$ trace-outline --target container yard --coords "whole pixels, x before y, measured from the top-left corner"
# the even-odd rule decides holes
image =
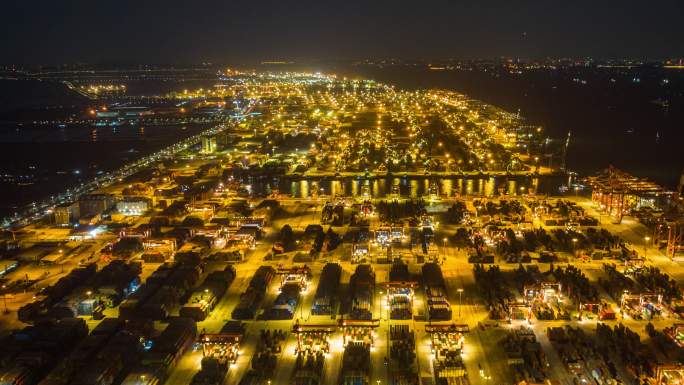
[[[369,320],[372,318],[375,281],[375,275],[370,265],[358,265],[350,279],[350,284],[352,300],[351,309],[349,316],[350,319],[361,320]]]
[[[101,269],[95,276],[90,284],[92,288],[92,292],[97,294],[100,302],[108,308],[114,307],[138,289],[140,285],[140,267],[132,263],[126,263],[120,260],[116,260],[111,262]]]
[[[139,275],[140,271],[139,267],[119,260],[114,260],[98,271],[96,265],[92,264],[87,267],[73,270],[69,275],[60,279],[56,284],[45,289],[35,301],[26,305],[19,310],[19,319],[27,323],[31,321],[67,318],[82,316],[92,316],[96,318],[102,318],[102,313],[105,309],[114,307],[137,290],[140,284]]]
[[[36,300],[25,305],[18,310],[18,319],[25,323],[32,323],[41,320],[57,319],[62,318],[59,314],[50,314],[53,307],[62,301],[79,287],[93,278],[96,274],[97,269],[95,264],[90,264],[85,267],[72,270],[68,275],[59,279],[54,285],[50,286],[43,290],[40,296],[37,296]]]
[[[606,320],[616,320],[617,316],[614,310],[610,304],[606,302],[602,302],[598,303],[584,303],[580,304],[577,319],[581,321],[585,319],[597,319],[601,321]]]
[[[425,330],[430,336],[431,351],[433,356],[433,369],[437,381],[446,381],[446,383],[467,383],[467,375],[462,358],[465,334],[469,331],[467,325],[428,325]]]
[[[222,385],[225,381],[228,370],[236,363],[240,353],[240,348],[244,334],[244,325],[236,321],[228,321],[222,328],[219,333],[205,333],[200,336],[198,342],[202,347],[202,352],[201,369],[193,378],[191,384],[200,385]]]
[[[639,320],[649,320],[672,317],[680,314],[682,295],[675,282],[666,274],[661,273],[659,269],[651,267],[644,267],[638,271],[634,271],[628,276],[618,271],[616,266],[612,264],[604,264],[604,268],[607,278],[600,281],[603,287],[620,306],[620,311],[623,315],[627,315],[631,318]]]
[[[179,311],[180,316],[192,318],[196,321],[201,321],[205,319],[213,309],[215,305],[223,296],[235,278],[235,270],[232,266],[228,266],[221,271],[215,271],[207,275],[202,284],[193,291],[188,301]]]
[[[620,302],[620,310],[622,314],[638,320],[644,319],[647,320],[651,320],[656,317],[666,314],[666,310],[663,301],[663,295],[653,292],[646,292],[638,293],[624,292]]]
[[[484,301],[489,313],[489,318],[496,320],[506,319],[510,319],[510,313],[509,304],[514,298],[505,282],[505,279],[500,269],[497,265],[487,267],[477,263],[474,267],[474,276],[478,289],[480,295]],[[525,315],[521,319],[528,319],[529,315]],[[525,282],[524,280],[518,279],[519,282]]]
[[[261,384],[267,379],[273,378],[273,375],[279,355],[283,352],[283,345],[286,335],[285,331],[277,330],[272,331],[268,330],[261,330],[260,335],[255,354],[253,355],[251,363],[251,369],[255,371],[261,380]]]
[[[422,268],[422,272],[428,309],[427,315],[429,321],[434,321],[451,320],[452,316],[452,311],[446,295],[447,292],[441,269],[437,263],[425,263]]]
[[[117,141],[116,153],[132,162],[113,172],[68,165],[57,174],[83,182],[66,193],[30,206],[30,218],[17,211],[0,232],[0,307],[0,385],[450,385],[680,385],[684,383],[684,289],[684,265],[678,262],[684,231],[684,177],[676,190],[659,189],[653,197],[634,198],[619,225],[608,219],[600,201],[592,201],[574,149],[544,130],[512,111],[504,111],[459,93],[379,83],[405,68],[415,75],[426,72],[453,82],[481,67],[485,77],[525,80],[561,68],[572,69],[573,89],[610,80],[618,87],[662,92],[682,84],[675,79],[676,58],[654,63],[581,60],[417,60],[367,60],[342,66],[353,72],[392,71],[372,81],[329,74],[285,71],[289,67],[309,68],[301,62],[261,62],[265,71],[232,69],[209,62],[176,69],[154,66],[101,71],[86,65],[6,67],[2,71],[37,85],[49,82],[68,91],[88,89],[90,83],[130,83],[133,94],[111,99],[92,94],[74,104],[45,109],[45,116],[25,126],[24,136],[58,124],[68,136],[98,136],[99,147]],[[41,168],[4,170],[0,183],[22,183],[22,189],[41,189],[40,175],[55,175]],[[679,105],[672,94],[629,100],[647,103],[651,115]],[[134,128],[122,126],[120,107],[138,115]],[[178,117],[146,116],[150,102]],[[642,77],[642,86],[635,86],[639,70],[665,71],[667,75]],[[175,125],[186,139],[173,145],[173,132],[157,135]],[[627,127],[635,140],[647,134],[643,127]],[[160,147],[170,145],[147,157],[143,142]],[[67,125],[101,127],[72,133]],[[19,121],[30,108],[7,112]],[[212,119],[190,126],[197,113]],[[52,119],[68,110],[71,122]],[[587,142],[573,132],[571,145]],[[663,136],[670,125],[655,124]]]
[[[77,371],[73,379],[67,384],[82,385],[107,383],[110,379],[119,380],[139,361],[141,354],[139,347],[140,336],[123,331],[120,331],[112,336],[102,348],[97,353],[92,355],[88,363],[83,367]]]
[[[241,296],[238,304],[232,313],[232,317],[235,319],[245,320],[254,318],[260,304],[271,281],[275,276],[276,272],[274,268],[269,266],[261,266],[255,273],[251,280],[247,289]]]
[[[323,372],[325,359],[330,353],[330,344],[329,340],[330,334],[337,328],[331,327],[325,327],[318,325],[311,325],[295,324],[292,332],[296,334],[297,340],[295,370],[293,374],[293,384],[300,385],[310,385],[319,384],[323,378]]]
[[[280,288],[280,292],[276,298],[269,314],[269,319],[280,320],[288,320],[293,318],[301,297],[300,293],[301,287],[298,283],[288,283]]]
[[[59,385],[101,383],[102,379],[111,378],[120,379],[139,362],[141,355],[139,347],[142,336],[134,331],[127,329],[124,321],[117,318],[107,318],[100,323],[76,347],[43,381],[44,384]]]
[[[198,257],[186,256],[178,259],[173,264],[161,264],[139,289],[131,295],[119,307],[119,317],[126,319],[140,319],[163,320],[178,310],[182,298],[190,293],[199,281],[202,271]]]
[[[294,267],[289,269],[285,269],[281,268],[276,271],[281,276],[280,283],[280,289],[287,285],[294,285],[298,286],[301,293],[305,293],[307,291],[309,282],[311,277],[311,272],[310,268],[305,265],[304,266]]]
[[[350,342],[345,347],[343,356],[342,369],[339,383],[342,385],[369,385],[370,367],[370,350],[367,344],[356,342]]]
[[[2,380],[9,384],[34,384],[53,370],[60,361],[82,343],[88,333],[88,329],[84,320],[75,318],[67,318],[57,321],[43,322],[34,326],[27,326],[10,335],[6,336],[0,340],[0,351],[7,362],[0,373]]]
[[[337,311],[337,307],[339,303],[339,290],[341,274],[342,270],[340,265],[335,263],[327,263],[322,270],[315,296],[311,312],[315,315],[329,315],[334,316]]]
[[[293,318],[302,295],[307,290],[311,274],[310,269],[306,266],[301,267],[296,267],[289,269],[279,269],[277,273],[281,275],[279,293],[275,300],[268,316],[270,319],[279,320],[287,320]]]
[[[390,345],[389,364],[389,368],[393,385],[416,385],[419,383],[416,359],[416,349],[414,332],[410,329],[408,325],[391,325],[389,331],[389,341]]]
[[[551,282],[547,281],[525,286],[523,293],[525,303],[530,306],[531,312],[537,320],[570,320],[570,313],[566,310],[562,294],[561,284],[556,282]]]
[[[389,275],[390,282],[385,283],[385,288],[387,292],[386,302],[387,301],[386,307],[389,308],[389,315],[391,319],[404,320],[413,318],[413,310],[414,288],[418,285],[412,279],[408,269],[408,265],[400,261],[393,263]]]
[[[252,369],[250,369],[250,370],[246,372],[244,376],[240,379],[239,385],[260,385],[264,383],[262,377],[259,373]]]
[[[205,333],[200,335],[199,342],[202,346],[203,357],[207,357],[215,359],[219,364],[227,367],[236,363],[239,356],[240,348],[245,332],[245,325],[238,321],[228,321],[221,329],[218,333]]]
[[[342,322],[343,346],[352,343],[362,344],[373,350],[374,348],[376,335],[375,330],[380,324],[376,321],[364,321],[346,320]]]
[[[605,362],[600,352],[595,349],[592,337],[579,328],[567,327],[552,327],[547,329],[547,336],[558,353],[568,372],[575,377],[576,381],[583,383],[592,382],[597,375],[609,383],[614,380],[616,375],[615,368]]]
[[[228,372],[228,366],[211,357],[203,357],[200,364],[200,369],[193,377],[189,385],[224,385],[227,372]]]
[[[296,352],[308,351],[313,352],[321,352],[324,354],[330,354],[330,344],[329,340],[330,334],[336,330],[335,326],[314,325],[302,324],[297,323],[293,328],[293,333],[295,333],[297,337],[297,345]]]
[[[530,383],[541,383],[547,379],[548,363],[540,344],[537,341],[533,331],[529,328],[523,326],[509,331],[502,344],[506,355],[509,367],[513,370],[516,383],[523,381]]]
[[[194,342],[197,335],[197,328],[194,320],[187,318],[173,318],[168,325],[160,335],[153,339],[152,348],[143,355],[143,364],[159,364],[171,369],[176,364],[185,351],[191,347]]]

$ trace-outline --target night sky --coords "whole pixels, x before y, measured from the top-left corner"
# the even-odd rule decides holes
[[[684,55],[683,0],[633,1],[514,1],[510,0],[436,1],[375,0],[357,1],[266,1],[252,0],[230,1],[147,0],[33,1],[2,1],[0,24],[2,31],[0,62],[25,64],[90,63],[195,63],[203,61],[234,63],[268,60],[352,59],[392,57],[408,58],[491,58],[501,56],[514,56],[526,58],[557,57],[578,57],[659,59]]]

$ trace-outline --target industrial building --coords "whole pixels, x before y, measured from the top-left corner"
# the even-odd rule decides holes
[[[217,145],[216,138],[212,136],[205,136],[203,137],[202,138],[202,153],[209,154],[214,153],[216,150]]]
[[[130,215],[137,216],[142,214],[147,211],[150,207],[149,200],[145,198],[127,198],[116,203],[116,208],[119,213],[126,215]]]
[[[75,222],[79,219],[80,215],[79,204],[75,202],[66,203],[56,206],[53,211],[54,221],[56,225],[69,225]]]
[[[88,194],[80,197],[78,201],[80,217],[86,217],[101,214],[114,206],[114,200],[112,196],[108,194]]]

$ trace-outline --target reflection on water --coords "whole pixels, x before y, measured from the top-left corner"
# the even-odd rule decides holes
[[[322,195],[346,197],[360,197],[385,198],[399,197],[408,198],[453,197],[463,195],[493,196],[498,195],[517,195],[531,193],[553,194],[558,192],[558,187],[566,182],[562,176],[528,177],[472,177],[468,178],[456,177],[451,178],[431,177],[394,177],[367,179],[363,178],[309,179],[299,179],[285,177],[277,178],[268,177],[248,178],[242,182],[251,184],[254,192],[262,194],[269,194],[276,189],[282,194],[297,198],[306,198],[318,195]]]

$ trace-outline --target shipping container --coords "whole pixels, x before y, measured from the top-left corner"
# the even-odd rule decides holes
[[[235,270],[231,265],[220,271],[215,271],[207,275],[202,285],[195,289],[186,304],[180,309],[179,313],[181,317],[187,317],[192,318],[196,321],[203,321],[213,309],[215,305],[223,296],[235,277]]]
[[[334,314],[339,298],[338,293],[342,269],[340,265],[336,263],[329,263],[324,266],[321,274],[318,287],[315,296],[312,311],[313,315],[330,315]]]
[[[234,319],[251,319],[255,317],[257,309],[260,304],[269,285],[276,273],[275,268],[268,266],[261,266],[255,273],[251,280],[247,289],[241,296],[238,304],[231,314]]]
[[[425,288],[426,299],[428,308],[428,314],[429,320],[451,320],[452,316],[452,311],[446,295],[446,288],[441,269],[437,263],[427,263],[423,265],[422,271]]]
[[[389,275],[389,280],[392,282],[406,282],[411,280],[409,272],[408,265],[401,261],[393,262]]]
[[[48,312],[57,304],[65,300],[67,296],[80,286],[91,280],[96,275],[96,264],[90,264],[85,267],[72,270],[68,275],[59,279],[55,284],[44,289],[42,293],[44,297],[21,307],[18,311],[18,317],[20,321],[27,323],[32,323],[41,320],[46,320],[53,319],[55,314],[61,318],[70,317],[70,313],[76,316],[77,312],[77,305],[73,305],[72,311],[67,308],[56,311],[54,315]],[[67,307],[72,306],[67,303]]]
[[[362,343],[353,343],[348,343],[344,350],[343,359],[341,378],[340,385],[369,385],[370,364],[371,362],[370,355],[370,350],[368,346]]]
[[[281,289],[281,291],[277,297],[271,310],[270,318],[272,319],[283,320],[292,319],[300,298],[300,286],[295,283],[291,283],[284,285]]]
[[[351,293],[352,297],[352,303],[350,315],[350,319],[366,320],[370,320],[372,316],[374,291],[375,287],[375,275],[370,265],[358,265],[350,280]]]
[[[187,349],[191,347],[197,335],[197,329],[195,321],[191,319],[178,317],[180,318],[173,318],[165,329],[158,337],[154,339],[153,345],[150,351],[146,353],[143,360],[148,363],[159,363],[165,365],[169,369],[174,366]]]

